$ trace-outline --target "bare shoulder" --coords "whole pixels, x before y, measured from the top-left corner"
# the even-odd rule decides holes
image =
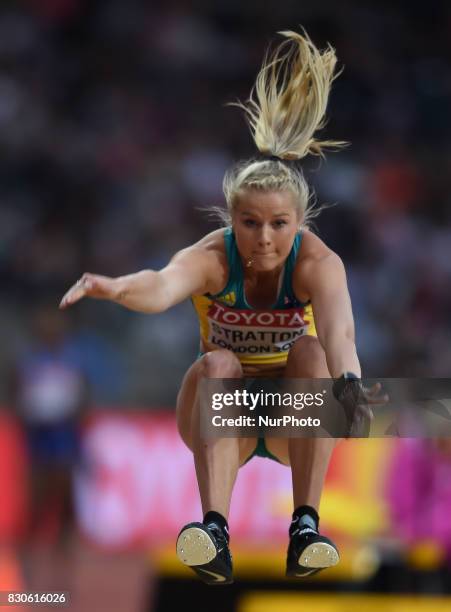
[[[302,240],[298,255],[296,265],[300,262],[313,261],[319,261],[332,255],[338,256],[321,239],[310,230],[302,230]]]
[[[211,252],[216,252],[225,254],[224,235],[226,228],[220,228],[209,233],[202,237],[198,242],[193,245],[194,247],[204,249]]]
[[[334,277],[342,275],[344,270],[341,258],[331,249],[317,236],[312,232],[308,230],[303,230],[301,247],[297,258],[293,276],[293,288],[298,299],[302,301],[309,301],[311,298],[311,286],[316,282],[321,282],[321,279],[328,278],[331,282]]]
[[[211,271],[210,276],[211,279],[208,290],[211,293],[218,293],[224,288],[227,283],[229,271],[224,239],[224,234],[227,228],[221,228],[211,232],[203,237],[189,248],[199,253],[202,257],[207,259]]]

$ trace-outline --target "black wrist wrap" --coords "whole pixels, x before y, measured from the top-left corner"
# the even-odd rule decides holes
[[[332,389],[334,396],[344,409],[346,418],[346,428],[345,437],[367,437],[370,425],[370,419],[359,410],[359,404],[366,404],[366,399],[363,391],[361,379],[351,373],[347,373],[335,380]]]

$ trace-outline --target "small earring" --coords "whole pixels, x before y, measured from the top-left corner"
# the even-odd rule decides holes
[[[252,266],[253,260],[250,258],[249,258],[246,263],[246,267],[249,268]]]

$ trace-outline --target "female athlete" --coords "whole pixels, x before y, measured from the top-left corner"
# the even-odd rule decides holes
[[[226,173],[223,186],[228,209],[227,227],[212,232],[193,245],[178,252],[161,271],[147,270],[115,279],[87,273],[65,294],[59,307],[64,308],[85,297],[107,299],[139,312],[160,313],[191,296],[200,321],[201,353],[185,375],[177,400],[177,421],[181,437],[193,453],[204,517],[203,522],[190,523],[181,530],[177,542],[177,556],[209,584],[226,584],[233,581],[227,520],[232,492],[239,468],[254,455],[266,456],[292,468],[294,511],[289,531],[287,576],[305,576],[336,564],[340,558],[336,546],[319,532],[318,508],[329,461],[337,440],[332,438],[202,438],[199,425],[200,413],[198,386],[202,378],[280,377],[299,378],[336,378],[335,394],[347,409],[360,406],[362,394],[367,403],[377,403],[374,389],[367,393],[360,384],[360,367],[354,340],[354,325],[343,262],[307,227],[311,213],[309,189],[297,162],[308,154],[322,155],[325,147],[338,147],[344,143],[314,139],[315,132],[322,127],[336,62],[335,52],[330,46],[321,53],[306,35],[283,31],[284,42],[264,61],[248,104],[237,104],[245,111],[259,155],[254,159],[234,166]],[[281,316],[275,334],[248,334],[238,333],[248,329],[249,312],[296,314],[296,325]],[[294,340],[282,347],[276,336],[285,332]],[[233,312],[233,324],[225,325],[227,312]]]

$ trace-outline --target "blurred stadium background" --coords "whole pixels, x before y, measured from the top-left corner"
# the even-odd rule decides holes
[[[189,302],[159,316],[143,316],[106,303],[85,302],[62,314],[56,308],[63,293],[85,270],[115,276],[150,267],[161,268],[175,252],[215,227],[202,208],[222,203],[221,180],[230,162],[254,154],[242,114],[224,103],[248,96],[265,49],[278,30],[304,26],[319,47],[331,42],[345,71],[335,83],[330,103],[327,136],[351,141],[352,146],[324,162],[308,160],[304,168],[320,203],[335,204],[318,219],[317,232],[345,260],[356,321],[358,349],[366,377],[448,377],[451,359],[451,184],[451,70],[451,6],[446,0],[373,2],[319,0],[270,2],[228,0],[147,2],[143,0],[4,0],[0,7],[0,339],[0,488],[0,590],[71,591],[71,609],[122,612],[216,609],[242,612],[293,611],[309,605],[318,612],[373,610],[435,612],[451,609],[451,443],[414,440],[350,441],[339,446],[330,469],[321,510],[323,528],[336,539],[344,553],[340,565],[315,579],[293,583],[282,578],[291,500],[289,470],[264,459],[255,459],[241,471],[232,505],[232,543],[237,577],[235,585],[219,592],[193,580],[175,558],[174,541],[181,525],[200,516],[192,459],[176,435],[173,410],[178,384],[197,351],[197,323]]]

